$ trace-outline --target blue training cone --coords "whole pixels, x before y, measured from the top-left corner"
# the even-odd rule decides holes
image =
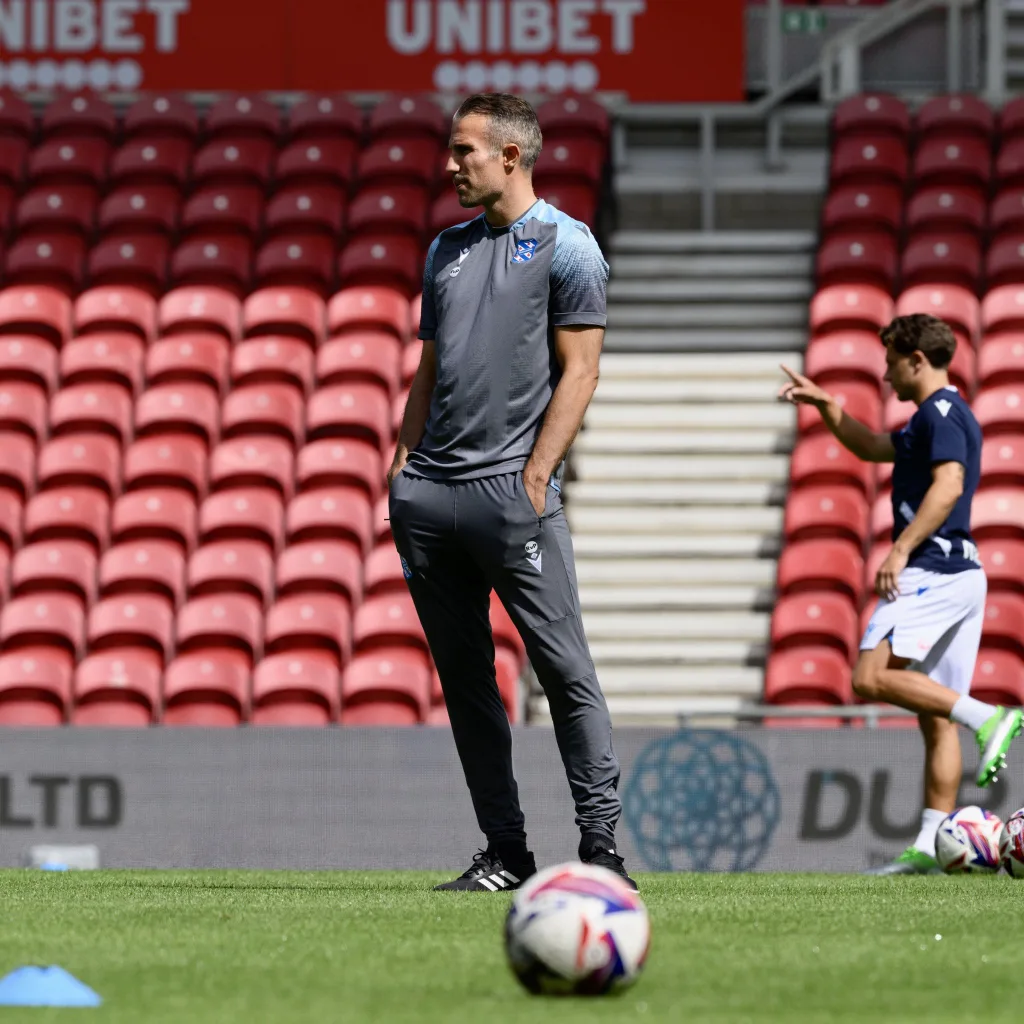
[[[42,967],[36,966],[25,966],[16,969],[0,980],[0,1006],[96,1007],[102,1004],[100,996],[89,987],[59,966]]]

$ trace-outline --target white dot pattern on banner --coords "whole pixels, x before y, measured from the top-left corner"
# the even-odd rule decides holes
[[[530,91],[543,89],[552,92],[570,90],[583,93],[595,91],[599,82],[599,70],[591,61],[577,61],[570,64],[564,61],[556,60],[545,63],[527,61],[517,64],[501,60],[491,64],[476,60],[463,64],[453,61],[445,61],[436,66],[433,77],[435,87],[442,92],[522,89]]]
[[[103,59],[97,59],[87,63],[78,59],[63,61],[43,59],[34,62],[22,59],[0,62],[0,87],[9,87],[20,90],[38,89],[49,90],[60,87],[72,90],[88,87],[99,90],[117,89],[123,91],[135,91],[143,84],[143,69],[137,61],[126,59],[114,62]]]

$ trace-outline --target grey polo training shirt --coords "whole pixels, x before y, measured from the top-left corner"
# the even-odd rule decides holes
[[[605,326],[608,265],[588,228],[540,199],[512,225],[493,229],[482,215],[439,233],[426,256],[419,338],[436,342],[437,381],[422,442],[409,456],[407,472],[432,479],[454,480],[478,478],[519,471],[528,459],[561,373],[553,345],[555,327],[574,325]]]

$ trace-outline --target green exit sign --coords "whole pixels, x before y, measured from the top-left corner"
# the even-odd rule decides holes
[[[813,9],[791,9],[783,12],[782,19],[783,31],[787,33],[797,33],[818,34],[825,30],[826,24],[826,17],[824,11]]]

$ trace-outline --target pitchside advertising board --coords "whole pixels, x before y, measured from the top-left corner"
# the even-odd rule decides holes
[[[617,92],[637,101],[727,102],[743,99],[743,0],[357,0],[0,0],[0,85],[20,90],[95,89],[103,91],[190,90],[428,91]]]
[[[450,731],[422,729],[24,731],[4,730],[0,759],[0,866],[28,864],[33,846],[95,845],[101,866],[162,868],[453,869],[481,844]],[[851,728],[837,731],[619,729],[615,740],[622,767],[623,818],[617,837],[631,867],[658,871],[858,871],[900,852],[917,832],[920,809],[921,741],[912,730]],[[515,757],[530,841],[544,864],[573,858],[578,840],[572,805],[552,732],[541,727],[515,730]],[[1024,802],[1024,754],[1015,750],[1001,782],[982,793],[965,780],[959,803],[978,803],[1005,817]]]

